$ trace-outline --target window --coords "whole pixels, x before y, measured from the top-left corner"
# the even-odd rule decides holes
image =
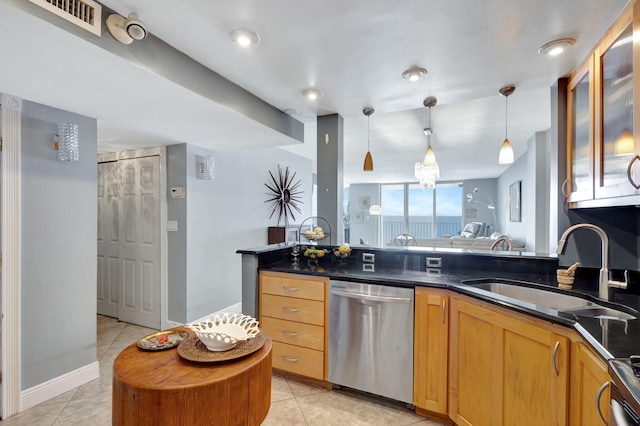
[[[385,244],[399,234],[406,233],[413,235],[416,239],[444,238],[459,234],[462,228],[462,188],[455,184],[448,185],[446,184],[440,185],[435,189],[423,189],[417,184],[395,184],[381,186],[381,205],[383,213],[383,240]]]

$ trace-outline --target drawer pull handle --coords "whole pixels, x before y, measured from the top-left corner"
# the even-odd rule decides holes
[[[283,289],[286,291],[299,291],[299,288],[297,287],[289,287],[283,286]]]
[[[284,356],[281,357],[284,361],[289,362],[298,362],[298,360],[299,359],[290,357]]]
[[[299,336],[299,334],[294,332],[284,331],[282,331],[282,334],[289,337],[295,337]]]
[[[444,325],[445,322],[446,304],[446,299],[443,299],[441,303],[441,320]]]
[[[552,354],[552,363],[555,374],[558,376],[560,375],[557,365],[557,353],[560,346],[560,342],[556,341]]]
[[[283,307],[282,309],[287,312],[290,312],[295,313],[299,312],[299,309],[295,308]]]

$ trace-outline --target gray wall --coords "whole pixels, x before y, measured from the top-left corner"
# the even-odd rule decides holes
[[[498,203],[499,199],[497,191],[497,179],[471,179],[463,182],[462,190],[463,226],[471,222],[483,222],[487,226],[493,227],[490,231],[489,235],[494,232],[499,232],[508,235],[504,230],[503,224],[500,223],[498,212]],[[495,215],[495,225],[494,222],[494,217],[491,210],[483,205],[476,203],[468,203],[466,195],[472,193],[475,187],[480,189],[478,197],[478,201],[486,205],[487,199],[483,194],[487,194],[496,205]],[[476,218],[467,217],[468,214],[467,209],[475,209]]]
[[[167,288],[168,305],[167,320],[182,323],[186,322],[186,310],[187,302],[186,289],[187,267],[187,233],[188,229],[187,214],[187,202],[189,194],[183,199],[172,199],[170,193],[171,187],[187,187],[187,175],[186,168],[187,148],[186,144],[166,146],[167,176],[167,221],[178,221],[178,231],[167,232]]]
[[[268,172],[277,173],[278,163],[283,169],[288,166],[302,182],[303,202],[300,206],[302,214],[297,213],[291,224],[298,224],[311,215],[312,169],[311,160],[281,149],[273,148],[230,153],[214,153],[215,163],[215,180],[201,180],[196,178],[196,156],[211,153],[193,144],[170,145],[167,150],[168,172],[167,187],[186,186],[186,199],[168,199],[168,220],[178,220],[178,232],[168,232],[169,280],[168,320],[182,323],[192,321],[241,301],[241,258],[236,249],[262,246],[267,244],[267,227],[276,225],[276,218],[269,219],[270,212],[265,184],[269,178]]]
[[[96,345],[97,207],[97,131],[95,119],[30,102],[24,100],[22,115],[22,219],[22,233],[21,342],[22,386],[23,390],[82,367],[96,361]],[[53,136],[57,131],[57,123],[71,122],[79,124],[79,162],[61,162],[56,159],[56,151],[52,148]]]
[[[525,197],[528,201],[531,219],[526,221],[527,235],[527,240],[530,250],[539,253],[549,253],[550,211],[550,141],[550,131],[537,132],[528,140],[527,173],[527,188]]]
[[[527,250],[532,250],[533,246],[532,242],[527,240],[527,221],[534,220],[532,208],[533,202],[528,196],[530,194],[529,187],[530,183],[527,177],[528,152],[522,155],[504,172],[499,177],[497,181],[497,207],[496,211],[500,225],[499,231],[510,238],[521,241],[526,243]],[[513,222],[510,220],[509,197],[509,191],[510,185],[517,181],[521,181],[521,222]]]

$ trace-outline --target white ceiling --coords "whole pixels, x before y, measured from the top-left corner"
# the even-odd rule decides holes
[[[481,1],[447,0],[360,1],[240,0],[230,1],[104,0],[103,4],[125,16],[135,11],[152,34],[279,109],[297,109],[296,118],[312,127],[317,115],[337,113],[344,117],[345,182],[374,182],[413,181],[413,164],[421,158],[426,147],[427,109],[421,103],[428,94],[439,98],[431,114],[432,140],[444,180],[498,176],[506,167],[497,165],[497,153],[504,136],[504,99],[497,93],[500,87],[513,83],[517,90],[509,98],[509,136],[518,157],[526,150],[526,140],[534,133],[550,127],[550,87],[557,78],[566,75],[586,56],[628,0],[485,0]],[[186,142],[221,151],[291,144],[296,141],[149,71],[13,6],[18,0],[0,0],[0,58],[0,92],[98,118],[99,149],[104,152],[123,148]],[[572,36],[578,42],[561,57],[540,57],[536,50],[547,41]],[[261,35],[260,43],[245,50],[230,41],[228,31],[236,27],[249,27]],[[364,106],[373,106],[370,141],[376,171],[367,173],[361,171],[367,143],[367,118],[361,113]],[[415,64],[428,69],[428,77],[415,83],[402,79],[401,73]],[[325,93],[315,104],[300,96],[303,88],[318,87]]]

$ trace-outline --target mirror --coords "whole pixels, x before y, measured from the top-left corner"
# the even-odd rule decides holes
[[[435,247],[444,249],[489,250],[497,238],[506,237],[512,242],[512,252],[541,253],[548,256],[552,251],[548,237],[549,208],[535,209],[535,205],[548,205],[548,184],[544,193],[537,193],[531,183],[550,170],[548,153],[537,146],[549,137],[551,88],[531,90],[519,90],[509,97],[508,134],[516,155],[516,161],[509,165],[498,165],[498,152],[505,135],[505,100],[496,90],[494,95],[450,105],[443,99],[430,111],[424,107],[389,113],[379,112],[370,119],[370,148],[375,167],[373,172],[363,172],[362,165],[367,146],[367,120],[345,120],[344,171],[346,240],[353,245],[389,247],[394,236],[406,233],[414,237],[417,247]],[[441,176],[434,190],[420,188],[414,175],[415,163],[422,160],[427,146],[427,137],[422,129],[428,126],[432,129],[431,144],[436,154]],[[511,202],[510,191],[518,181],[520,203]],[[480,229],[475,233],[465,233],[465,226],[479,222]],[[547,225],[547,229],[536,229],[534,215]],[[510,220],[517,206],[518,222]],[[536,164],[536,170],[528,170],[531,163]],[[370,207],[380,207],[380,214]]]

